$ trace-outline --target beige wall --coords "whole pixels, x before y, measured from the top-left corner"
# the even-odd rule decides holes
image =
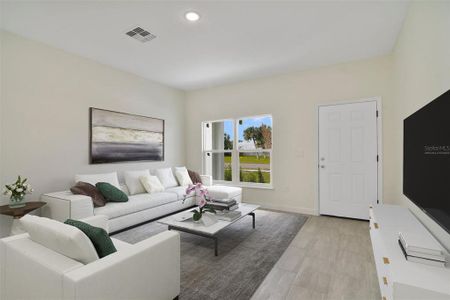
[[[10,183],[19,174],[28,177],[35,188],[35,193],[28,199],[37,199],[41,193],[67,189],[71,184],[75,174],[82,173],[97,173],[129,169],[156,168],[160,166],[183,165],[185,160],[183,129],[185,104],[184,92],[163,86],[137,76],[68,53],[3,31],[1,35],[2,48],[1,55],[1,82],[2,96],[1,111],[1,184]],[[94,165],[89,165],[89,127],[88,112],[90,106],[118,111],[127,112],[166,119],[165,163],[125,163]]]
[[[394,160],[388,171],[395,174],[393,180],[393,192],[391,196],[397,203],[408,206],[441,242],[450,250],[450,235],[424,214],[402,194],[402,170],[403,154],[402,150],[403,136],[403,119],[443,93],[450,88],[450,1],[426,1],[421,2],[412,2],[393,55],[394,102],[394,123],[392,127],[392,143],[388,150],[393,153]]]
[[[244,193],[245,201],[262,204],[266,207],[308,213],[316,213],[316,156],[317,104],[356,100],[377,96],[382,98],[384,115],[392,115],[392,107],[390,103],[390,86],[391,62],[390,57],[381,57],[375,59],[321,68],[305,72],[250,81],[187,93],[188,102],[186,108],[187,160],[189,167],[201,171],[201,121],[248,116],[268,113],[273,115],[273,174],[274,190],[266,190],[245,188]]]

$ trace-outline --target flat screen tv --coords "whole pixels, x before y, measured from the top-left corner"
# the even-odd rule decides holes
[[[403,193],[429,216],[447,231],[450,233],[450,90],[449,90],[404,120],[404,149],[403,182]]]

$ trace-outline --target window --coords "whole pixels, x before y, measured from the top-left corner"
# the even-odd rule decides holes
[[[212,175],[214,180],[225,181],[232,181],[232,152],[234,144],[234,121],[230,120],[223,120],[225,121],[203,122],[203,152],[204,170],[205,174]]]
[[[272,184],[272,166],[271,162],[272,154],[272,117],[268,115],[263,116],[247,117],[234,120],[213,121],[203,122],[203,159],[204,173],[212,176],[215,181],[224,182],[228,182],[239,185],[261,187],[270,187]]]
[[[250,183],[269,184],[271,183],[271,168],[272,138],[272,120],[271,116],[263,116],[259,117],[251,117],[239,119],[237,127],[238,139],[239,172],[240,182]]]

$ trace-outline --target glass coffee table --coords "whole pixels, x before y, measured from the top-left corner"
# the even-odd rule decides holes
[[[218,239],[217,235],[220,231],[247,216],[252,216],[252,225],[255,229],[255,212],[253,212],[261,206],[258,205],[240,203],[239,208],[235,211],[240,211],[241,215],[232,221],[218,220],[214,223],[206,227],[202,222],[195,222],[188,216],[192,215],[191,209],[166,217],[157,221],[157,222],[168,226],[168,230],[175,230],[200,236],[214,240],[215,256],[218,256]]]

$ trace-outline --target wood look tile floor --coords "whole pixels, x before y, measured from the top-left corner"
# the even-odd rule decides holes
[[[307,221],[253,296],[252,300],[298,299],[349,300],[362,300],[381,299],[372,251],[368,222],[341,218],[318,216],[312,216]]]

